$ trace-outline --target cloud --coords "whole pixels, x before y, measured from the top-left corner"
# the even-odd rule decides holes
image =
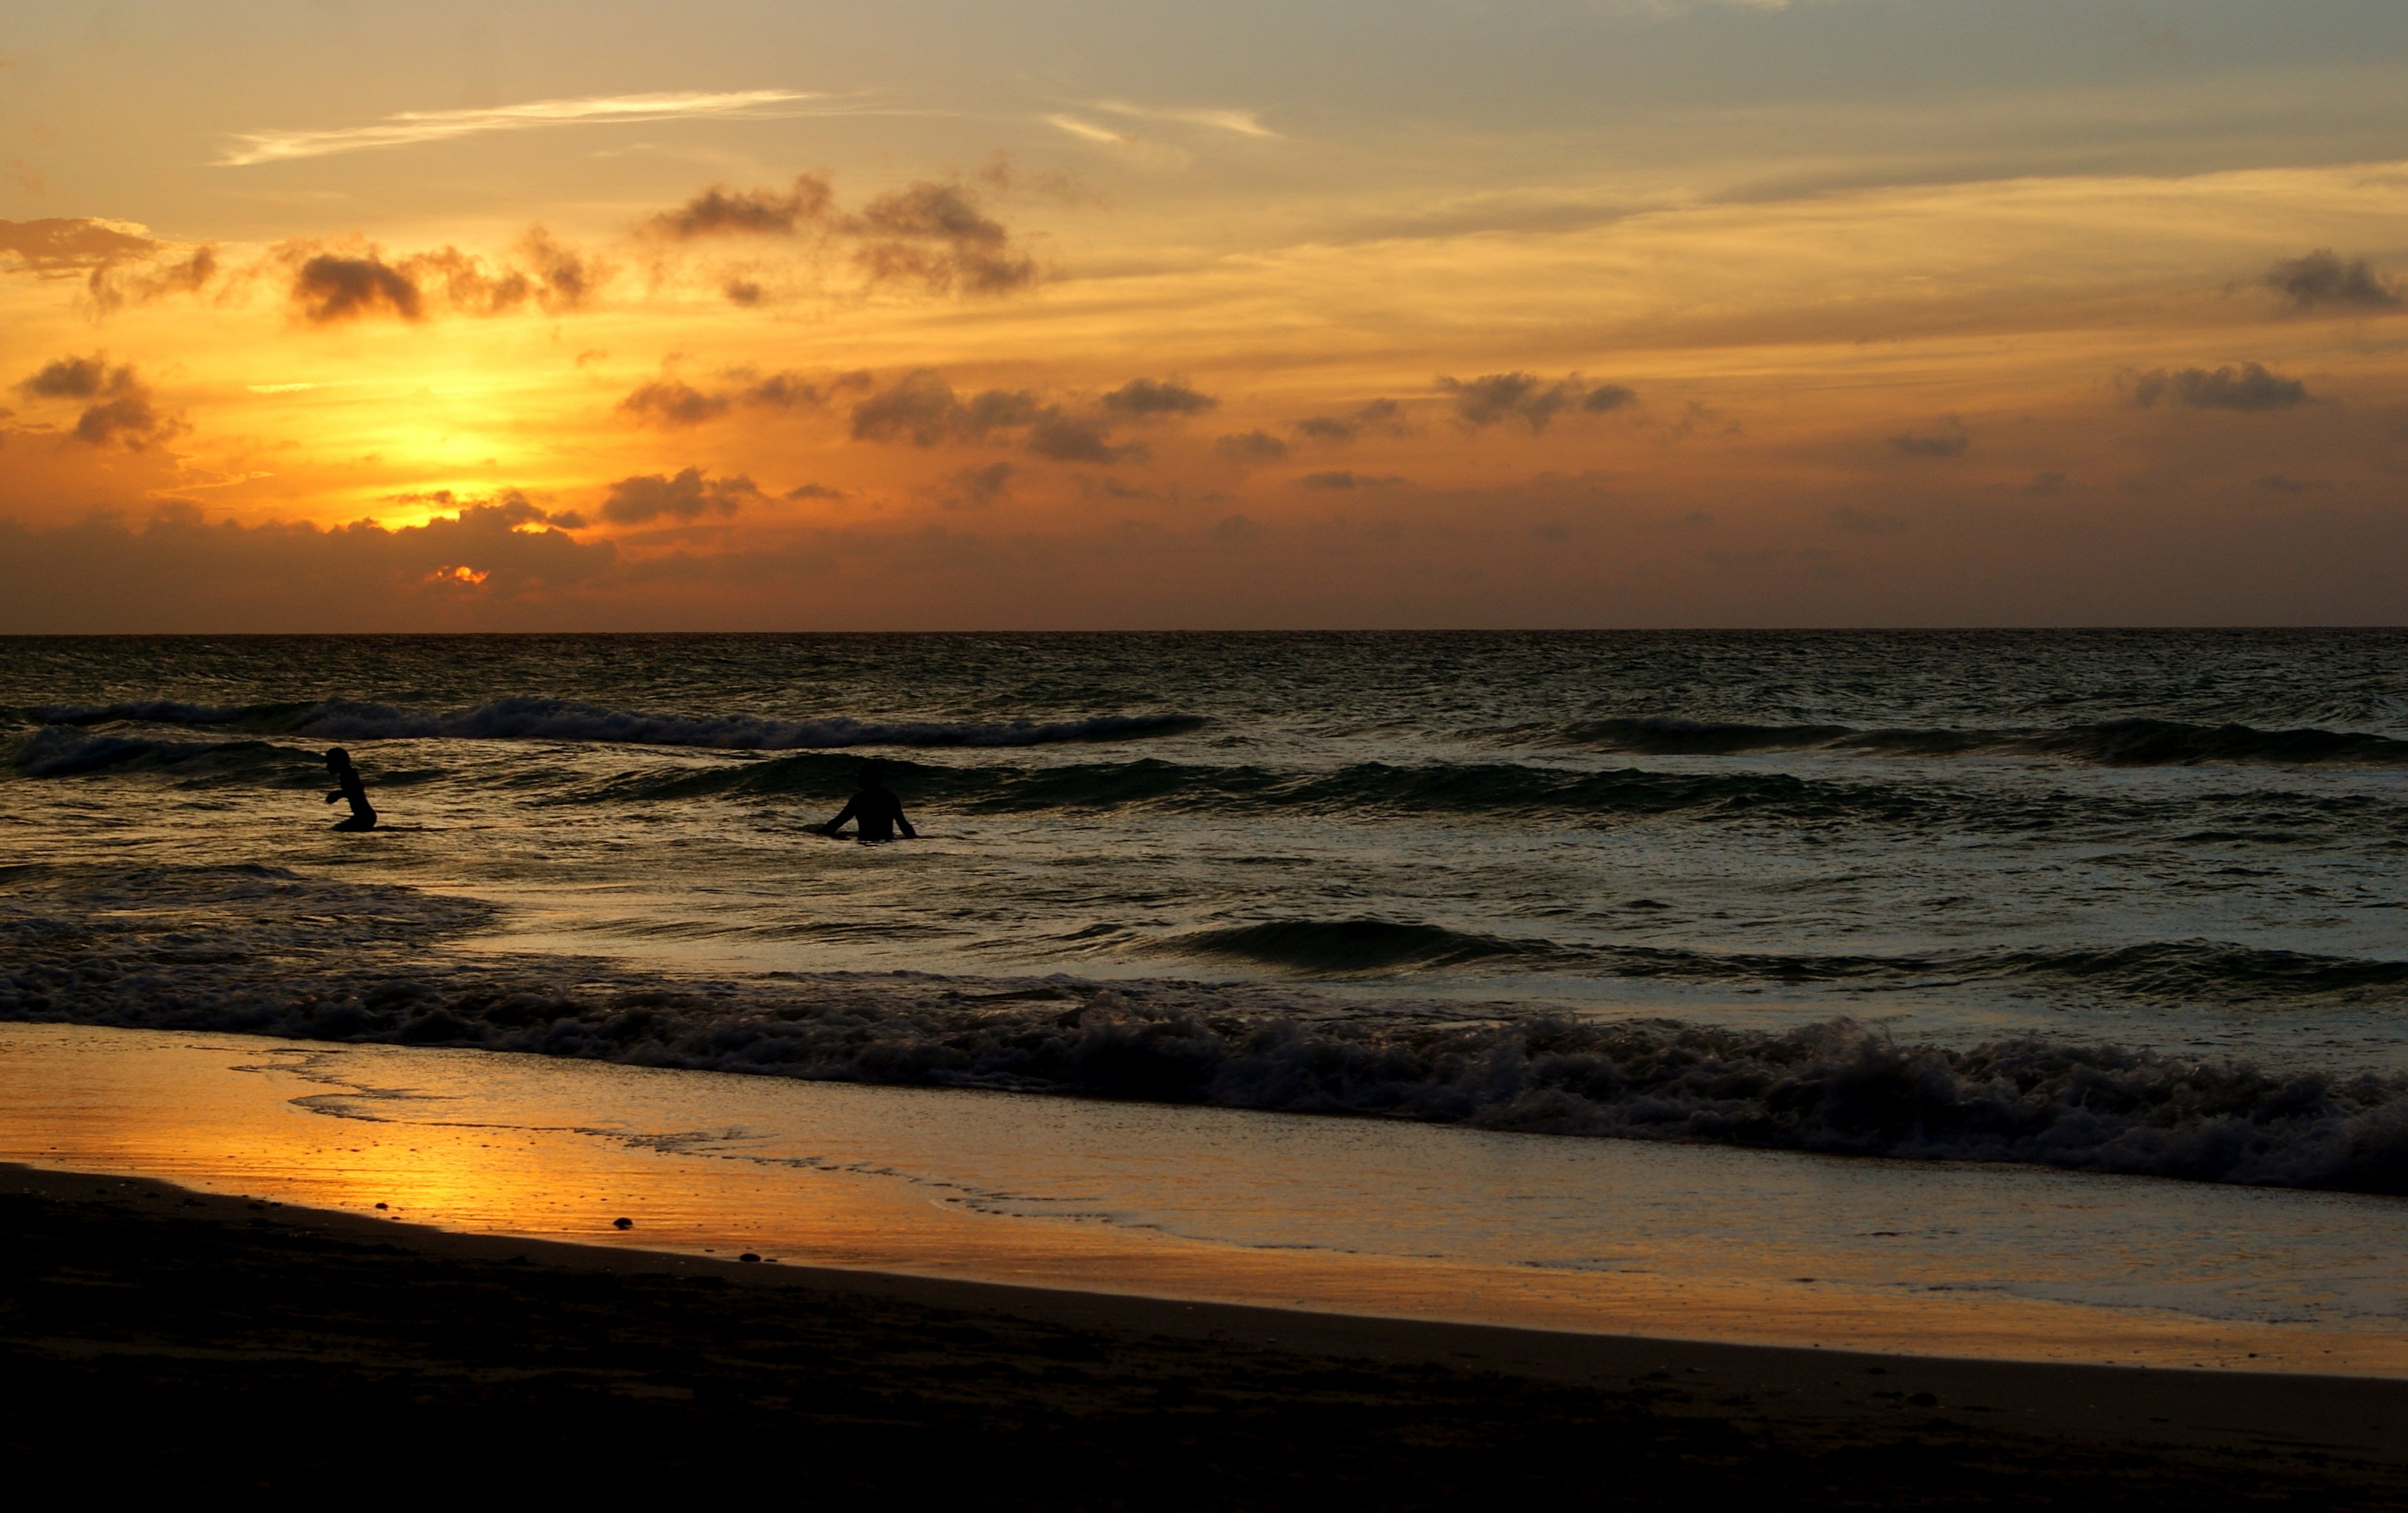
[[[1126,416],[1190,415],[1207,412],[1219,407],[1218,397],[1201,393],[1180,380],[1155,381],[1140,378],[1102,396],[1103,409]]]
[[[2060,471],[2043,471],[2035,473],[2029,482],[2019,492],[2029,496],[2045,497],[2062,493],[2071,486],[2071,481],[2067,473]]]
[[[2301,257],[2274,263],[2259,282],[2286,295],[2296,312],[2329,307],[2364,310],[2400,310],[2404,303],[2402,294],[2377,276],[2366,258],[2344,261],[2329,249],[2318,249]]]
[[[0,267],[49,279],[88,274],[88,288],[103,314],[174,294],[198,292],[220,268],[215,246],[177,244],[152,238],[139,224],[86,218],[53,218],[25,222],[0,221]]]
[[[1214,441],[1214,451],[1224,458],[1240,462],[1274,462],[1284,458],[1290,450],[1285,442],[1263,430],[1256,429],[1248,432],[1223,436]]]
[[[815,483],[807,483],[787,490],[780,497],[789,501],[799,501],[810,499],[836,499],[848,497],[846,491]]]
[[[819,97],[788,91],[758,90],[717,93],[673,93],[545,100],[486,108],[399,112],[369,125],[332,129],[239,133],[219,161],[222,166],[236,166],[417,144],[486,133],[579,124],[652,122],[678,119],[764,113],[768,108]]]
[[[530,227],[514,248],[516,261],[489,267],[482,258],[448,247],[391,261],[375,245],[355,239],[332,248],[322,242],[292,241],[277,248],[274,256],[293,270],[288,297],[295,312],[313,325],[381,316],[410,322],[425,318],[435,298],[457,312],[485,316],[506,314],[531,304],[554,314],[584,307],[609,272],[608,265],[562,246],[540,224]]]
[[[1970,435],[1955,415],[1946,417],[1942,426],[1934,432],[1927,434],[1909,432],[1887,437],[1887,445],[1905,456],[1926,459],[1942,459],[1962,455],[1970,447]]]
[[[103,353],[96,353],[88,358],[71,357],[56,358],[16,386],[29,397],[64,398],[93,398],[104,393],[112,383],[131,381],[131,367],[119,367],[112,376]]]
[[[670,429],[700,425],[726,414],[737,406],[788,411],[826,410],[838,393],[869,386],[871,380],[867,370],[835,375],[822,386],[793,371],[781,371],[764,378],[752,369],[735,369],[722,376],[738,381],[738,388],[704,391],[680,380],[667,379],[643,383],[618,402],[618,411],[641,422]]]
[[[682,382],[670,380],[644,383],[623,398],[616,408],[621,411],[666,428],[678,428],[699,425],[726,413],[733,404],[729,395],[702,392]]]
[[[986,211],[977,191],[962,180],[922,180],[873,199],[857,214],[839,213],[831,183],[824,176],[805,174],[785,190],[760,188],[742,192],[715,184],[677,209],[651,217],[642,229],[655,239],[683,243],[731,238],[790,238],[809,231],[820,239],[851,244],[853,264],[872,285],[905,282],[933,293],[982,296],[1010,294],[1036,283],[1040,274],[1035,258],[1016,243],[1009,227]],[[763,303],[767,292],[749,269],[724,272],[720,291],[735,304]],[[990,186],[1008,187],[1017,179],[1006,164],[980,175]]]
[[[1344,490],[1400,486],[1407,481],[1398,475],[1366,475],[1348,470],[1331,470],[1309,473],[1297,481],[1300,487],[1321,490]]]
[[[1828,518],[1835,528],[1857,534],[1870,535],[1887,535],[1903,533],[1911,529],[1907,523],[1895,517],[1867,512],[1851,505],[1842,505],[1828,512]]]
[[[196,293],[210,281],[220,267],[215,248],[204,245],[192,250],[184,258],[156,266],[131,267],[114,265],[94,269],[88,285],[98,308],[106,314],[127,306],[146,304],[175,294]]]
[[[118,263],[152,257],[166,245],[147,235],[146,229],[134,223],[86,218],[48,218],[24,222],[0,221],[0,252],[13,268],[47,277],[73,276]]]
[[[943,498],[943,507],[950,510],[985,509],[1009,496],[1012,469],[1008,463],[998,461],[980,467],[967,468],[954,474],[952,481],[953,491]]]
[[[932,369],[916,369],[855,406],[851,416],[851,435],[857,439],[933,447],[948,440],[982,440],[997,430],[1030,425],[1047,411],[1034,394],[1026,391],[986,390],[965,400]]]
[[[739,192],[714,184],[676,209],[654,215],[644,226],[651,235],[676,241],[722,237],[790,237],[805,226],[826,224],[833,207],[833,189],[824,176],[798,175],[789,189],[783,192],[764,188]]]
[[[2293,408],[2311,399],[2303,382],[2277,375],[2256,362],[2246,362],[2237,369],[2229,366],[2212,371],[2195,367],[2171,372],[2162,368],[2144,372],[2127,371],[2120,381],[2133,405],[2147,408],[2163,401],[2184,408],[2259,412]]]
[[[2313,491],[2329,490],[2333,486],[2329,481],[2319,479],[2298,479],[2280,474],[2267,474],[2254,480],[2254,486],[2264,491],[2288,496],[2296,496]]]
[[[1229,108],[1146,107],[1121,100],[1090,101],[1088,108],[1134,119],[1157,120],[1204,126],[1246,137],[1277,139],[1281,135],[1261,124],[1257,111]]]
[[[28,398],[88,401],[70,434],[75,440],[97,447],[120,446],[136,452],[183,430],[181,422],[162,415],[155,407],[152,392],[130,365],[109,366],[103,353],[87,357],[64,357],[52,360],[16,386]]]
[[[1408,429],[1402,419],[1402,407],[1395,400],[1383,397],[1369,402],[1349,415],[1311,417],[1294,424],[1293,429],[1300,436],[1315,440],[1350,441],[1367,431],[1402,437]]]
[[[1555,416],[1572,408],[1590,412],[1611,411],[1637,402],[1636,392],[1617,383],[1588,387],[1578,373],[1550,383],[1532,373],[1519,371],[1484,375],[1467,382],[1441,375],[1436,382],[1440,390],[1455,395],[1457,418],[1466,427],[1474,430],[1518,419],[1535,435],[1543,432]]]
[[[540,527],[539,511],[509,494],[497,503],[471,503],[419,526],[389,530],[370,521],[328,529],[304,524],[208,523],[191,504],[166,504],[139,526],[105,515],[45,530],[0,521],[0,628],[14,630],[235,629],[284,630],[416,628],[452,615],[528,604],[592,586],[613,573],[618,547],[607,539],[584,543],[559,530]]]
[[[600,509],[600,519],[612,524],[641,525],[665,517],[690,522],[708,514],[733,515],[743,502],[761,499],[761,492],[749,477],[741,474],[708,480],[697,468],[688,467],[672,477],[657,475],[630,476],[611,484]]]
[[[997,296],[1029,286],[1039,279],[1035,259],[1012,245],[1009,229],[985,214],[975,194],[961,184],[922,181],[871,201],[859,217],[847,222],[846,230],[862,240],[854,259],[874,283],[896,281],[916,283],[930,292]]]
[[[1146,448],[1135,442],[1114,445],[1109,440],[1109,423],[1099,419],[1068,416],[1051,410],[1032,423],[1025,443],[1032,454],[1056,461],[1107,464],[1143,459],[1147,454]]]
[[[322,252],[300,261],[289,294],[296,311],[312,324],[329,324],[383,312],[408,322],[423,318],[423,303],[416,281],[372,252],[365,255],[349,257]]]

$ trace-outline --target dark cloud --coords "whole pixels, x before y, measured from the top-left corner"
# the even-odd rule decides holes
[[[851,435],[856,439],[932,447],[948,442],[980,442],[1023,429],[1025,445],[1032,454],[1055,461],[1109,464],[1144,458],[1145,449],[1137,443],[1113,443],[1106,417],[1074,415],[1027,391],[986,390],[966,396],[956,392],[933,370],[918,368],[856,404],[851,414]]]
[[[389,261],[375,245],[359,242],[331,249],[321,243],[294,242],[279,247],[276,256],[294,270],[289,295],[294,310],[312,324],[383,316],[412,322],[425,318],[435,300],[460,313],[494,317],[531,306],[557,314],[584,307],[609,272],[608,265],[562,246],[539,224],[522,236],[511,260],[490,267],[483,258],[449,247]]]
[[[738,236],[792,237],[806,228],[825,223],[833,208],[833,192],[826,178],[808,174],[798,176],[786,192],[765,188],[739,192],[715,184],[676,209],[656,214],[645,225],[652,236],[676,240]]]
[[[838,393],[871,387],[872,377],[866,369],[837,374],[823,384],[805,380],[801,374],[789,370],[751,381],[737,396],[740,402],[754,407],[791,411],[803,410],[819,411],[827,409]]]
[[[987,508],[1009,496],[1012,469],[1008,463],[999,461],[988,465],[965,468],[956,473],[952,480],[953,489],[942,500],[944,508],[957,510]]]
[[[2397,310],[2404,304],[2402,294],[2379,277],[2365,258],[2344,261],[2329,249],[2318,249],[2301,257],[2276,262],[2261,279],[2261,284],[2286,295],[2295,310],[2305,311],[2321,308],[2339,308],[2365,311]]]
[[[988,390],[964,399],[932,369],[916,369],[856,405],[851,415],[851,435],[857,439],[933,447],[948,440],[981,440],[1000,430],[1030,425],[1050,412],[1030,391]]]
[[[847,497],[846,491],[813,483],[808,483],[787,490],[780,497],[790,501],[799,501],[809,499],[836,499]]]
[[[96,353],[90,357],[64,357],[55,359],[18,384],[19,391],[31,397],[86,399],[96,397],[108,390],[112,383],[123,384],[134,380],[131,367],[121,367],[112,373],[103,353]]]
[[[1109,438],[1109,423],[1099,419],[1069,416],[1050,410],[1030,425],[1025,444],[1031,453],[1054,461],[1108,464],[1141,459],[1147,455],[1145,448],[1137,443],[1112,444]]]
[[[838,393],[869,386],[870,377],[865,370],[839,374],[822,386],[791,370],[762,377],[751,369],[734,369],[722,376],[738,381],[738,388],[705,391],[679,380],[666,379],[644,383],[619,401],[618,411],[666,429],[691,426],[719,418],[738,405],[781,411],[824,411]]]
[[[861,240],[854,259],[874,282],[900,281],[918,284],[930,292],[989,295],[1009,294],[1035,283],[1039,274],[1035,259],[1013,245],[1008,227],[985,214],[975,194],[960,184],[921,181],[874,200],[845,227]]]
[[[697,468],[688,467],[673,476],[634,475],[612,483],[600,510],[600,519],[612,524],[640,525],[665,517],[689,522],[709,514],[731,515],[745,502],[761,499],[761,492],[749,477],[742,474],[709,480]]]
[[[1905,456],[1926,459],[1942,459],[1962,455],[1970,447],[1970,435],[1955,416],[1949,416],[1939,429],[1930,433],[1903,433],[1888,437],[1887,445]]]
[[[122,445],[136,451],[166,436],[178,427],[156,411],[148,388],[139,386],[84,410],[72,432],[78,439],[95,446]]]
[[[1570,379],[1549,383],[1531,373],[1517,371],[1486,375],[1467,382],[1442,376],[1436,381],[1442,391],[1455,395],[1457,416],[1465,425],[1476,429],[1512,420],[1522,421],[1535,434],[1542,432],[1555,415],[1578,401],[1577,386]]]
[[[213,279],[220,267],[215,248],[202,245],[179,260],[132,266],[114,265],[98,268],[92,273],[89,287],[96,305],[104,314],[128,306],[146,304],[173,295],[197,293]]]
[[[1309,474],[1297,480],[1299,485],[1306,488],[1325,490],[1343,490],[1397,486],[1407,481],[1396,475],[1366,475],[1348,470],[1331,470]]]
[[[1293,427],[1298,435],[1311,439],[1332,441],[1350,441],[1367,431],[1402,437],[1408,431],[1402,417],[1402,407],[1395,400],[1383,397],[1369,402],[1352,413],[1341,416],[1315,416],[1295,423]]]
[[[46,277],[65,277],[95,271],[122,263],[150,259],[169,245],[112,223],[88,218],[48,218],[24,222],[0,221],[0,257],[6,257],[10,267]]]
[[[0,221],[0,267],[51,279],[88,274],[88,287],[96,308],[104,314],[176,294],[197,292],[213,279],[220,266],[214,246],[177,244],[151,238],[136,227],[88,218],[50,218],[25,222]]]
[[[368,521],[325,529],[304,524],[208,523],[191,504],[166,504],[138,526],[107,515],[44,530],[0,521],[0,629],[395,629],[418,627],[451,614],[531,604],[590,586],[613,572],[617,548],[607,540],[584,543],[555,528],[532,528],[541,514],[521,497],[508,493],[493,503],[469,504],[421,526],[390,530]]]
[[[522,489],[509,488],[490,497],[465,496],[449,489],[404,492],[383,497],[383,502],[410,505],[431,505],[458,512],[475,511],[485,512],[479,518],[497,520],[514,528],[529,523],[543,524],[567,529],[584,529],[590,523],[577,511],[549,511],[536,504]]]
[[[1248,432],[1223,436],[1214,442],[1214,451],[1223,457],[1239,462],[1271,462],[1283,459],[1288,454],[1289,448],[1285,442],[1263,430],[1258,429]]]
[[[1202,393],[1178,380],[1159,381],[1136,379],[1103,396],[1102,406],[1107,411],[1132,417],[1200,414],[1218,408],[1218,398]]]
[[[643,228],[655,238],[676,242],[731,238],[793,238],[809,232],[819,241],[851,244],[853,263],[873,284],[905,282],[936,294],[995,295],[1011,293],[1035,283],[1040,274],[1035,258],[1016,243],[1010,228],[985,210],[979,192],[965,181],[922,180],[875,198],[856,214],[839,214],[831,185],[824,176],[803,175],[788,190],[737,191],[716,184],[678,209],[653,216]],[[735,304],[752,306],[767,300],[766,286],[748,273],[727,272],[721,281],[721,292]],[[993,187],[1008,188],[1019,179],[1009,170],[983,178]]]
[[[1828,512],[1828,518],[1836,528],[1856,534],[1870,535],[1902,534],[1911,528],[1907,523],[1895,517],[1867,512],[1851,505],[1842,505]]]
[[[1543,432],[1557,415],[1574,408],[1588,412],[1606,412],[1636,403],[1637,394],[1624,385],[1609,384],[1588,387],[1578,373],[1551,382],[1532,373],[1517,371],[1484,375],[1467,382],[1441,375],[1435,382],[1441,391],[1455,396],[1457,419],[1467,427],[1475,430],[1515,420],[1526,425],[1533,435]]]
[[[666,428],[677,428],[699,425],[727,413],[732,402],[727,395],[703,392],[681,381],[666,380],[644,383],[623,398],[616,408],[622,412]]]
[[[350,257],[322,252],[302,261],[295,270],[290,297],[303,318],[314,324],[327,324],[376,314],[389,314],[406,321],[417,321],[423,315],[423,302],[416,281],[374,254]]]
[[[64,357],[52,360],[16,386],[29,398],[89,401],[70,433],[75,439],[94,446],[121,446],[136,452],[182,430],[181,423],[162,415],[154,405],[152,392],[130,365],[110,366],[103,353],[85,357]]]
[[[2254,485],[2263,491],[2288,496],[2296,496],[2313,491],[2329,490],[2332,486],[2329,481],[2318,479],[2299,479],[2280,474],[2266,474],[2255,480]]]
[[[548,312],[554,313],[583,308],[611,274],[610,266],[595,257],[577,252],[556,241],[539,223],[523,235],[515,251],[527,267],[538,304]]]
[[[2194,367],[2171,372],[2164,369],[2126,373],[2122,382],[2132,405],[2150,408],[2162,401],[2184,408],[2260,412],[2293,408],[2308,401],[2311,397],[2301,381],[2277,375],[2254,361],[2236,368],[2229,366],[2211,370]]]
[[[2062,493],[2072,485],[2069,475],[2061,471],[2042,471],[2034,474],[2032,478],[2020,491],[2026,495],[2043,497]]]

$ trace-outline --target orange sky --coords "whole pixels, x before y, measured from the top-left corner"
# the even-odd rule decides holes
[[[2122,7],[1925,0],[1569,0],[1481,12],[1435,4],[1218,7],[898,6],[873,17],[810,7],[25,6],[0,32],[0,630],[2385,622],[2408,617],[2408,14],[2396,5],[2180,0]]]

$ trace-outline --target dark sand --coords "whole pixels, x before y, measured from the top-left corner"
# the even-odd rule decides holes
[[[764,1497],[844,1506],[943,1497],[979,1506],[1286,1507],[1604,1505],[1638,1508],[2013,1506],[2079,1499],[2143,1506],[2408,1506],[2408,1382],[1967,1362],[1572,1335],[1061,1292],[456,1235],[373,1219],[194,1195],[165,1185],[0,1167],[0,1441],[14,1469],[100,1491],[261,1489],[373,1503],[517,1495]]]

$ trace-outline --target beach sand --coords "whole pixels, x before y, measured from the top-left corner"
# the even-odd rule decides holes
[[[162,1183],[0,1167],[0,1437],[17,1468],[46,1466],[97,1491],[288,1491],[374,1502],[518,1495],[768,1495],[833,1506],[944,1497],[973,1506],[1104,1507],[1461,1506],[1542,1498],[1622,1506],[1942,1507],[2114,1500],[2126,1506],[2380,1507],[2408,1504],[2408,1381],[1964,1361],[1570,1334],[1035,1290],[449,1233],[398,1222],[192,1193]]]

